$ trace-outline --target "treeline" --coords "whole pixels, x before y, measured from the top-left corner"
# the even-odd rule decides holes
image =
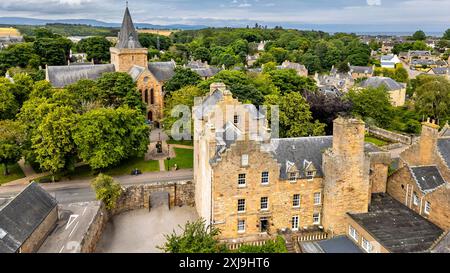
[[[38,31],[43,28],[51,32],[65,37],[72,36],[104,36],[102,37],[111,36],[116,37],[119,30],[118,28],[96,27],[88,25],[80,24],[67,24],[55,23],[53,24],[46,24],[45,26],[23,25],[15,25],[14,27],[18,29],[23,35],[28,36],[36,36]]]

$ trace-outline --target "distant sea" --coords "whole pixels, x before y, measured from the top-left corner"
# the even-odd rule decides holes
[[[410,36],[415,32],[413,31],[411,32],[353,32],[356,34],[361,35],[380,36]],[[438,37],[442,37],[443,33],[444,32],[426,32],[426,35],[429,36]]]

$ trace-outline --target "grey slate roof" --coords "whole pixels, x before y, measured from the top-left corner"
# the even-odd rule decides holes
[[[212,94],[208,96],[203,100],[201,105],[197,107],[194,111],[194,115],[197,119],[201,119],[211,111],[217,103],[223,99],[223,93],[219,90],[215,90]]]
[[[353,73],[370,74],[374,73],[373,72],[373,67],[371,66],[350,66],[350,72]]]
[[[434,60],[428,59],[412,59],[411,62],[412,65],[428,65],[426,66],[434,65],[436,62]]]
[[[148,68],[158,81],[163,82],[167,81],[173,77],[175,73],[176,63],[172,61],[168,61],[170,62],[151,62],[148,64]]]
[[[133,81],[136,81],[141,73],[145,70],[145,68],[140,66],[134,65],[133,66],[129,71],[128,73],[133,79]]]
[[[103,73],[110,72],[115,72],[115,67],[111,64],[103,64],[95,65],[91,64],[89,65],[80,65],[58,66],[48,66],[47,71],[48,75],[48,79],[54,87],[61,88],[74,83],[82,79],[89,79],[94,80],[99,78]]]
[[[445,232],[437,226],[416,213],[399,202],[387,194],[382,193],[372,194],[372,199],[368,213],[353,214],[349,213],[350,217],[374,237],[377,241],[391,252],[396,253],[422,252],[428,250],[438,238]]]
[[[319,136],[317,137],[285,138],[281,139],[271,139],[272,152],[277,160],[280,165],[281,163],[280,174],[280,179],[287,179],[287,169],[289,164],[293,163],[300,172],[299,177],[302,178],[306,178],[305,172],[303,171],[310,161],[317,170],[316,177],[323,177],[322,164],[322,155],[325,150],[332,147],[333,136]],[[377,147],[370,143],[365,143],[364,150],[367,153],[372,153],[382,151]]]
[[[362,82],[360,86],[364,88],[370,87],[375,88],[377,88],[381,86],[385,86],[388,90],[389,91],[397,90],[405,88],[406,87],[402,84],[388,77],[381,77],[375,76],[377,77],[372,77],[367,79]]]
[[[300,172],[299,176],[302,178],[307,177],[303,170],[310,161],[317,170],[316,176],[321,177],[323,176],[322,168],[322,153],[324,151],[332,146],[332,136],[324,136],[322,137],[312,137],[296,138],[274,139],[271,140],[271,144],[273,148],[273,153],[279,164],[281,164],[280,173],[280,179],[287,179],[287,169],[289,164],[293,163]]]
[[[443,128],[440,133],[440,136],[443,137],[450,137],[450,125],[449,127],[448,122]]]
[[[230,148],[231,145],[237,141],[242,134],[240,130],[232,123],[231,122],[227,122],[222,129],[223,130],[217,130],[216,133],[216,140],[217,144],[216,147],[216,152],[214,156],[210,161],[211,164],[215,163],[220,160],[221,156],[221,155],[226,149]]]
[[[205,68],[192,68],[190,69],[197,73],[200,77],[209,78],[215,75],[219,72],[220,72],[220,69],[215,67],[209,67]]]
[[[143,48],[139,41],[137,32],[136,31],[129,11],[128,6],[125,11],[125,12],[122,24],[120,31],[118,35],[118,41],[116,47],[121,49],[126,48]]]
[[[450,138],[440,138],[439,140],[438,138],[437,145],[438,151],[444,160],[448,168],[450,168]]]
[[[20,193],[5,206],[0,209],[0,253],[12,253],[16,252],[47,216],[57,205],[57,201],[36,183],[31,183]]]
[[[436,166],[419,166],[415,167],[410,167],[410,171],[414,179],[423,193],[428,193],[436,189],[445,183],[445,182]]]
[[[334,238],[327,240],[317,242],[317,243],[324,252],[325,253],[362,253],[363,251],[351,240],[345,236],[338,236]]]
[[[437,75],[446,75],[448,73],[449,69],[445,67],[434,67],[436,68],[432,68],[433,73]]]

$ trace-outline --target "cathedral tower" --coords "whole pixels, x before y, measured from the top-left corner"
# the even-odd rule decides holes
[[[125,12],[122,24],[120,31],[118,35],[118,41],[115,47],[110,47],[111,59],[111,64],[115,64],[115,70],[118,72],[127,72],[135,65],[146,68],[148,64],[148,50],[141,45],[138,39],[138,34],[134,26],[129,10],[127,5]]]

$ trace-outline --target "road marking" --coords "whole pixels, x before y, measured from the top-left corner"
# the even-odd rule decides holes
[[[82,215],[84,215],[87,209],[87,207],[85,207],[83,211]]]
[[[69,239],[70,238],[72,234],[75,230],[76,229],[79,222],[77,222],[72,230],[69,235]]]
[[[68,222],[65,229],[66,230],[73,224],[78,217],[80,215],[75,214],[71,214],[73,215],[70,215]]]
[[[64,246],[60,249],[59,253],[63,253],[62,252],[64,248]]]

